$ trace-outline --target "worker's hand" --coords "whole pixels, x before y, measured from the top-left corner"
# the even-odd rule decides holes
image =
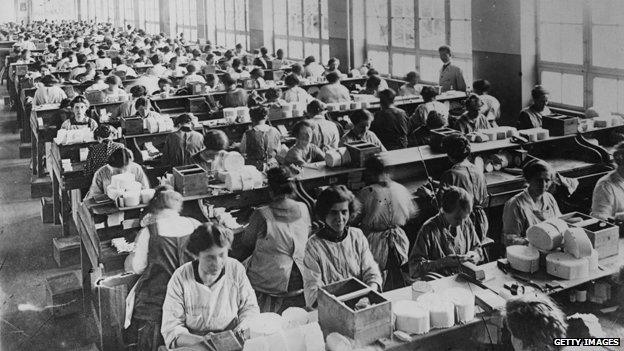
[[[380,291],[380,286],[376,283],[371,283],[369,286],[372,290],[377,291],[377,292]]]
[[[481,258],[479,253],[475,251],[469,251],[465,256],[467,261],[477,264],[480,260]]]

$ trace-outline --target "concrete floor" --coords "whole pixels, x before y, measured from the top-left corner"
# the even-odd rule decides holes
[[[52,237],[60,236],[61,227],[42,223],[40,216],[40,199],[30,199],[30,159],[18,159],[19,134],[14,132],[15,113],[5,111],[3,104],[0,108],[0,351],[23,350],[75,350],[94,342],[93,322],[88,320],[82,313],[60,318],[54,318],[49,310],[38,312],[18,312],[18,304],[29,303],[39,307],[44,307],[50,304],[46,297],[45,277],[68,271],[73,268],[58,269],[53,257]],[[3,85],[0,89],[0,96],[6,96],[6,89]]]

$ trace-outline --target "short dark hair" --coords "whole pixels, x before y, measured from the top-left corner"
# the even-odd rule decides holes
[[[267,90],[265,93],[265,98],[268,99],[276,99],[280,97],[281,95],[281,90],[272,87],[272,88],[267,89]]]
[[[374,75],[369,77],[368,78],[366,81],[366,88],[371,89],[378,89],[381,83],[381,79],[378,76]]]
[[[295,75],[294,74],[290,74],[285,77],[285,84],[290,87],[298,86],[300,83],[300,82],[299,78]]]
[[[449,157],[455,161],[462,161],[470,155],[471,151],[471,145],[469,140],[462,134],[455,133],[447,136],[442,140],[442,147]]]
[[[450,46],[446,45],[443,45],[438,48],[438,52],[445,52],[449,54],[450,55],[452,55],[452,51]]]
[[[311,115],[316,115],[320,113],[325,110],[325,108],[324,104],[320,101],[316,99],[313,99],[306,107],[306,112]]]
[[[541,294],[526,294],[507,301],[504,311],[504,320],[512,336],[520,340],[524,348],[530,349],[551,350],[558,350],[562,348],[553,345],[551,341],[555,338],[566,338],[567,325],[565,315],[561,310],[549,297]]]
[[[533,99],[536,99],[542,96],[548,95],[550,93],[541,85],[535,85],[531,91],[531,95]]]
[[[547,172],[552,175],[553,171],[552,167],[546,162],[542,160],[536,160],[531,162],[524,166],[523,171],[523,177],[528,181],[537,177],[540,173]]]
[[[296,138],[298,137],[302,129],[307,127],[308,128],[312,129],[314,127],[313,126],[309,121],[305,120],[301,120],[294,125],[292,129],[292,133],[290,134]]]
[[[232,85],[236,84],[236,80],[228,73],[225,73],[221,78],[221,80],[226,88]]]
[[[262,46],[260,49],[260,53],[264,55],[268,53],[268,49],[266,47]]]
[[[104,83],[110,85],[110,84],[114,84],[119,85],[120,81],[121,81],[120,77],[119,77],[115,75],[110,75],[112,76],[108,76],[105,80]]]
[[[361,109],[353,112],[350,117],[351,120],[354,125],[366,120],[368,120],[373,121],[374,117],[372,113],[366,109]]]
[[[326,78],[329,83],[334,83],[338,81],[339,81],[339,75],[335,72],[330,72],[330,73],[326,75]]]
[[[177,119],[177,124],[180,125],[190,123],[193,121],[191,114],[187,113],[182,113],[184,114],[179,115]]]
[[[490,90],[490,85],[489,81],[481,79],[482,80],[477,80],[473,82],[473,90],[477,92],[486,92]]]
[[[101,124],[103,125],[98,126],[93,132],[94,137],[95,139],[100,138],[105,139],[111,136],[111,129],[109,125]]]
[[[84,54],[81,53],[76,56],[77,60],[77,63],[80,65],[85,64],[83,63],[87,62],[87,56]]]
[[[315,212],[319,220],[324,221],[333,205],[337,203],[348,202],[349,205],[350,219],[353,219],[358,214],[360,207],[360,203],[351,191],[345,185],[334,185],[326,188],[320,193],[316,201]]]
[[[429,130],[436,129],[444,127],[448,125],[448,118],[438,111],[435,110],[431,110],[427,116],[427,118],[425,124],[426,126]]]
[[[192,254],[197,255],[201,252],[216,246],[221,248],[228,247],[232,244],[233,238],[233,234],[231,230],[221,225],[210,222],[206,222],[197,227],[193,233],[190,236],[187,246],[188,249]]]
[[[294,186],[290,178],[291,174],[287,168],[282,166],[269,169],[266,173],[269,188],[274,196],[290,195],[294,193]]]
[[[250,117],[252,121],[252,122],[256,123],[258,122],[266,119],[268,115],[268,109],[265,107],[261,106],[257,106],[250,109]]]
[[[372,68],[367,71],[367,76],[369,77],[375,75],[379,75],[379,73],[376,69]]]
[[[135,108],[137,109],[140,107],[147,107],[148,105],[148,99],[144,97],[138,97],[135,103]]]
[[[418,77],[418,73],[415,71],[412,71],[408,72],[406,76],[406,80],[416,79]]]
[[[119,168],[129,165],[133,158],[131,151],[126,148],[119,148],[112,152],[108,159],[107,163],[112,167]]]
[[[99,58],[103,58],[105,57],[105,53],[104,51],[100,49],[99,51],[98,49],[97,55]]]
[[[144,96],[148,93],[147,92],[146,88],[142,85],[135,85],[130,88],[130,92],[134,98],[136,98]]]
[[[226,134],[222,130],[214,129],[209,129],[204,134],[204,144],[207,150],[224,150],[229,144],[229,140]]]
[[[305,58],[304,62],[304,66],[306,66],[310,64],[311,63],[315,62],[316,60],[314,56],[309,56]]]
[[[158,84],[167,84],[171,85],[172,83],[170,79],[168,78],[161,78],[158,80]]]
[[[377,155],[372,156],[367,159],[364,164],[365,172],[366,176],[372,179],[377,179],[378,177],[386,172],[386,167],[385,163],[382,158]]]
[[[433,87],[429,86],[423,86],[423,87],[420,94],[423,98],[424,101],[430,101],[438,95],[436,90]]]
[[[396,96],[396,93],[391,89],[387,89],[378,93],[381,104],[389,105],[393,103]]]
[[[85,96],[81,95],[76,95],[72,100],[69,106],[73,108],[76,104],[81,103],[83,103],[87,105],[88,106],[90,105],[88,101]]]
[[[263,70],[260,68],[254,68],[250,73],[250,75],[255,76],[262,77],[260,78],[264,77],[264,70]]]
[[[292,73],[301,74],[303,70],[302,64],[296,63],[291,66],[291,71]]]
[[[467,191],[462,188],[455,186],[447,186],[440,189],[438,197],[440,200],[440,206],[445,213],[451,213],[460,208],[466,211],[471,211],[473,203],[472,197]]]

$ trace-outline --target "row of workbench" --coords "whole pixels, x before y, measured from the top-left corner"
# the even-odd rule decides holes
[[[129,288],[138,276],[123,274],[123,264],[126,254],[116,252],[109,240],[122,236],[129,242],[135,239],[138,228],[123,229],[123,225],[106,226],[108,215],[118,217],[120,210],[113,205],[98,205],[89,201],[80,205],[75,218],[81,241],[81,259],[86,294],[92,298],[93,305],[87,305],[102,325],[101,345],[103,350],[119,348],[125,306],[123,302]],[[602,147],[586,141],[590,138],[601,140],[619,127],[611,127],[573,135],[561,136],[522,145],[505,140],[494,141],[472,145],[474,155],[485,158],[502,150],[525,150],[530,156],[542,158],[551,163],[562,175],[577,179],[579,183],[578,191],[591,193],[596,180],[611,170],[609,153]],[[436,179],[449,165],[445,155],[434,151],[428,146],[390,151],[381,154],[389,166],[392,177],[407,186],[411,193],[427,182],[427,173]],[[297,179],[307,191],[330,184],[344,184],[348,186],[360,183],[363,169],[350,167],[329,168],[321,162],[303,168]],[[199,200],[216,207],[237,209],[264,204],[269,199],[267,187],[245,191],[227,192],[217,185],[205,194],[185,198],[185,204],[192,204]],[[492,207],[499,206],[524,188],[524,182],[520,175],[503,170],[485,174]],[[470,327],[482,328],[476,319],[467,325],[433,331],[422,336],[414,337],[410,343],[387,339],[385,348],[391,350],[406,350],[426,344],[432,349],[444,342],[451,333],[464,333]],[[603,269],[584,279],[571,281],[558,281],[565,290],[588,281],[609,275],[621,266],[622,254],[617,258],[600,263]],[[483,266],[490,278],[483,283],[494,290],[500,290],[505,282],[514,281],[512,277],[497,271],[495,263],[488,263]],[[449,277],[433,283],[436,288],[468,284],[457,277]],[[409,288],[384,293],[391,300],[409,299],[411,293]],[[140,215],[140,208],[122,210],[124,220],[130,220]],[[545,273],[531,278],[540,281],[553,281]],[[483,288],[471,284],[470,288],[476,291]],[[480,316],[496,316],[496,314],[485,314]]]

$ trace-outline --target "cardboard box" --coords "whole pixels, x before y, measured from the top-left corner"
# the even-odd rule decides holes
[[[80,240],[79,236],[71,236],[73,237],[53,238],[53,244],[54,250],[53,255],[56,262],[59,267],[66,267],[79,264],[80,262]]]
[[[349,279],[327,285],[319,289],[318,296],[318,315],[319,323],[325,336],[334,331],[354,340],[357,346],[367,345],[381,338],[390,337],[392,332],[392,316],[391,303],[378,293],[356,278]],[[371,306],[357,310],[353,307],[362,297],[366,297],[371,301]]]
[[[126,117],[121,119],[121,124],[125,134],[140,134],[144,132],[144,122],[142,118],[138,117]]]
[[[442,143],[443,139],[448,135],[457,134],[462,134],[458,131],[453,129],[447,128],[441,128],[437,129],[430,130],[430,138],[429,145],[433,151],[439,152],[443,152]]]
[[[46,287],[48,299],[48,304],[52,306],[52,313],[55,317],[59,317],[69,315],[78,312],[82,310],[82,287],[81,280],[77,271],[74,271],[52,276],[46,278]]]

